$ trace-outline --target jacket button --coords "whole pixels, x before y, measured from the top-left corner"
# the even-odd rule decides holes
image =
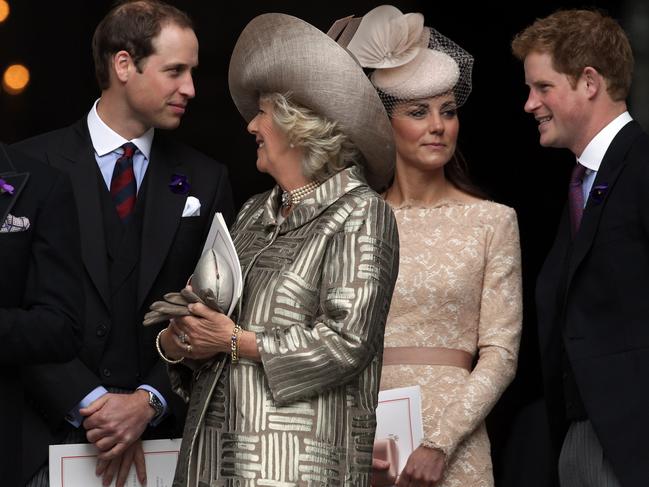
[[[103,337],[105,336],[107,332],[107,327],[103,324],[101,324],[96,327],[96,335],[99,337]]]
[[[105,377],[109,377],[111,376],[111,372],[110,369],[106,368],[105,367],[102,371],[102,373]]]

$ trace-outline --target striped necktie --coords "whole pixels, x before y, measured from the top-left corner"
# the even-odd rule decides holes
[[[584,199],[582,186],[584,176],[586,171],[586,167],[578,163],[577,163],[573,169],[569,185],[569,191],[568,198],[570,218],[571,228],[571,234],[573,239],[579,229],[583,213],[584,205]]]
[[[126,223],[132,215],[135,207],[137,189],[133,167],[133,155],[137,149],[135,145],[129,142],[123,145],[123,155],[117,159],[111,181],[110,192],[116,207],[117,212],[121,220]]]

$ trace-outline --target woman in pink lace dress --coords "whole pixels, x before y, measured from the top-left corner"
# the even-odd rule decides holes
[[[420,384],[425,438],[409,457],[396,484],[454,487],[493,486],[490,446],[483,421],[514,376],[521,330],[522,308],[519,237],[515,210],[487,200],[469,183],[456,149],[459,126],[457,110],[470,93],[473,57],[433,29],[425,26],[421,14],[403,14],[392,6],[381,6],[365,15],[348,46],[365,68],[374,68],[371,77],[390,115],[397,148],[397,163],[394,181],[383,195],[395,212],[400,236],[400,269],[386,328],[381,390]],[[387,468],[385,463],[375,461],[375,467]]]

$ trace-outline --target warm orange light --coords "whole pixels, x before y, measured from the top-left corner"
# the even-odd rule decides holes
[[[29,70],[24,66],[20,64],[9,65],[4,72],[2,79],[2,86],[6,92],[13,95],[21,93],[28,85],[30,78]]]
[[[7,18],[8,17],[10,12],[10,8],[8,2],[5,0],[0,0],[0,23],[4,22]]]

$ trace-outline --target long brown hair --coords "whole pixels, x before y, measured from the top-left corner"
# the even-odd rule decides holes
[[[488,195],[470,179],[468,165],[465,158],[459,149],[457,147],[451,159],[444,167],[444,173],[447,180],[460,190],[470,195],[483,199],[488,199]]]

